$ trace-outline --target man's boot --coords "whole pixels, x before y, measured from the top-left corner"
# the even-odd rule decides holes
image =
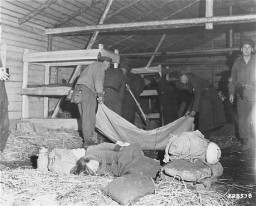
[[[84,137],[83,148],[86,149],[89,147],[89,146],[97,144],[91,139],[93,138],[87,137],[85,139]]]

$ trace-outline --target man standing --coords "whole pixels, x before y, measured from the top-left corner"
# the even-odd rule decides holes
[[[4,156],[3,157],[3,152],[6,146],[7,141],[9,136],[9,126],[8,107],[8,100],[5,87],[5,80],[8,80],[10,76],[9,75],[6,71],[6,68],[2,67],[2,64],[0,60],[0,161],[4,161],[6,160]]]
[[[253,125],[252,112],[253,106],[255,106],[255,91],[256,93],[255,84],[256,80],[255,75],[256,64],[255,55],[251,54],[253,53],[255,44],[251,39],[247,39],[243,41],[241,48],[242,56],[236,59],[232,68],[230,81],[229,84],[229,91],[230,95],[229,99],[232,104],[234,101],[234,96],[236,91],[237,97],[237,103],[238,125],[238,129],[242,144],[242,150],[246,150],[251,148],[255,148],[255,125]]]
[[[142,77],[140,75],[131,73],[131,70],[128,65],[121,65],[122,67],[123,72],[126,78],[127,89],[125,90],[124,97],[122,103],[122,117],[126,119],[128,121],[133,124],[135,123],[135,113],[137,109],[137,106],[135,100],[131,94],[130,92],[131,91],[138,102],[139,102],[140,96],[144,89],[144,81]]]
[[[101,57],[101,61],[92,63],[84,69],[77,81],[71,100],[71,102],[77,103],[82,122],[82,131],[83,135],[84,143],[83,147],[87,147],[89,145],[94,144],[94,141],[92,139],[95,128],[96,120],[96,112],[97,104],[96,97],[98,102],[102,104],[104,96],[103,87],[105,72],[109,67],[111,63],[111,59],[107,57]]]
[[[124,96],[125,86],[125,78],[123,73],[121,69],[119,69],[111,68],[107,70],[105,74],[104,84],[105,100],[104,102],[107,107],[116,113],[121,116],[122,106],[122,101]]]

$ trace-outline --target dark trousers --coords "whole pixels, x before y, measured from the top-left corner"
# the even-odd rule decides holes
[[[122,109],[121,104],[122,102],[118,95],[117,91],[113,90],[115,89],[108,88],[104,88],[105,94],[105,102],[104,102],[107,107],[116,113],[121,116]]]
[[[252,101],[248,101],[246,98],[244,99],[243,100],[238,97],[237,102],[237,107],[238,123],[238,127],[239,135],[241,139],[255,138],[253,123],[252,116],[252,110],[254,102]]]
[[[87,139],[91,140],[93,136],[93,133],[95,129],[96,119],[96,111],[97,103],[95,95],[90,89],[84,86],[81,87],[82,93],[82,102],[78,104],[78,107],[82,122],[82,129],[83,137],[86,142]]]
[[[134,124],[135,120],[135,113],[137,109],[137,105],[136,105],[135,101],[128,91],[125,91],[124,100],[123,98],[122,105],[122,117],[131,123]]]
[[[211,90],[205,92],[205,94],[201,96],[198,118],[198,129],[202,132],[206,132],[224,125],[225,123],[225,118],[224,107],[218,94],[216,90],[214,89],[209,89]]]
[[[9,125],[8,108],[8,101],[6,93],[5,85],[3,81],[0,80],[0,150],[1,152],[5,149],[6,145],[9,135]]]

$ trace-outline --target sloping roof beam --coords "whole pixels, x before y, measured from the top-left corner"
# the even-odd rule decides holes
[[[166,34],[163,34],[161,37],[161,38],[158,43],[157,47],[155,48],[154,52],[150,58],[146,66],[147,69],[151,64],[153,61],[155,56],[154,53],[156,53],[159,49],[160,48],[162,43],[164,40],[166,36]]]
[[[256,22],[256,14],[251,14],[249,15],[224,16],[219,16],[207,18],[198,18],[170,20],[158,21],[140,22],[122,23],[112,24],[96,25],[90,26],[74,27],[60,28],[46,29],[46,34],[64,34],[77,33],[81,32],[85,33],[97,31],[104,32],[113,32],[143,30],[156,30],[165,29],[182,28],[186,28],[196,26],[201,26],[207,23],[212,23],[217,25],[241,23],[245,23]]]
[[[103,24],[104,20],[106,19],[107,13],[108,13],[111,6],[114,0],[109,0],[101,17],[98,24],[100,25]],[[99,31],[95,31],[91,37],[87,45],[86,49],[91,49],[97,38],[99,33]]]
[[[29,14],[18,20],[19,25],[20,25],[28,21],[32,18],[34,17],[45,9],[49,7],[58,0],[49,0],[47,1],[35,10]]]

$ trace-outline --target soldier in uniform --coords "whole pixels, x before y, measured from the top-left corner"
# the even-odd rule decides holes
[[[229,91],[230,95],[229,99],[232,104],[236,93],[237,101],[238,128],[239,134],[242,144],[242,150],[246,150],[251,148],[255,148],[255,125],[253,125],[253,117],[252,112],[255,105],[255,95],[256,91],[255,86],[255,79],[256,72],[255,74],[256,64],[255,55],[251,53],[253,53],[255,44],[251,39],[247,39],[243,41],[241,48],[242,55],[236,59],[232,68],[230,81],[229,84]]]
[[[104,94],[103,89],[103,85],[104,81],[105,71],[109,68],[112,61],[109,57],[101,57],[101,61],[97,61],[91,64],[85,68],[79,77],[76,84],[71,100],[72,103],[77,103],[82,122],[82,131],[83,135],[84,143],[83,147],[87,148],[88,145],[94,144],[93,138],[93,133],[95,129],[96,117],[97,99],[99,103],[103,103]]]

